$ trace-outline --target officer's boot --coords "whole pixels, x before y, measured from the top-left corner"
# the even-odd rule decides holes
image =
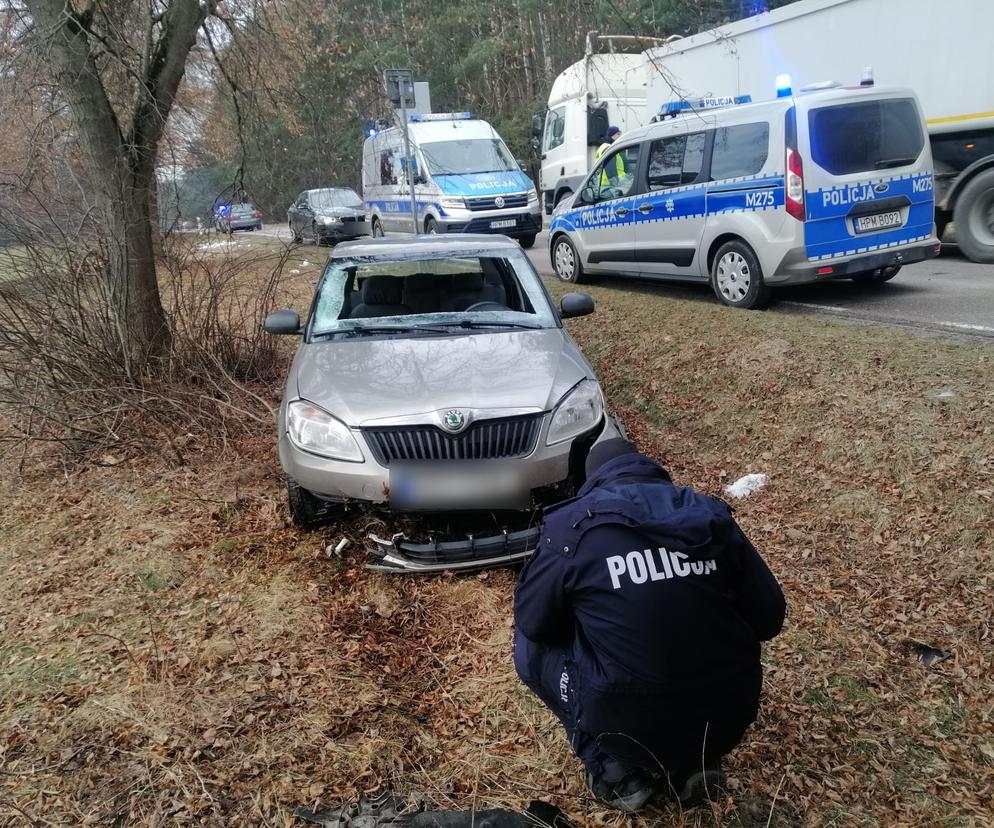
[[[594,796],[612,808],[627,813],[633,813],[641,809],[648,801],[654,792],[652,779],[643,769],[630,766],[613,759],[605,759],[597,764],[601,767],[594,769],[588,769],[586,777],[587,784]]]

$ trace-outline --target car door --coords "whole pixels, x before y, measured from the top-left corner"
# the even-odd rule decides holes
[[[584,269],[593,272],[636,273],[637,269],[634,248],[634,203],[637,186],[642,144],[632,144],[607,153],[590,174],[581,189],[571,216],[576,227]]]
[[[706,191],[703,182],[707,132],[703,130],[697,132],[663,136],[648,142],[646,166],[645,191],[634,200],[634,240],[639,274],[651,276],[702,277],[697,260],[699,242],[704,232],[706,217]]]

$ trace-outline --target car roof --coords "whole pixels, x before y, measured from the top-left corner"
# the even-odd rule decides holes
[[[330,256],[331,259],[375,258],[392,259],[404,258],[410,256],[421,257],[427,255],[451,256],[465,254],[520,250],[518,243],[508,237],[483,234],[459,234],[450,236],[442,235],[429,235],[414,237],[366,239],[340,243],[334,249]]]
[[[309,194],[319,192],[337,191],[340,192],[350,192],[355,193],[355,190],[349,187],[341,186],[336,186],[334,187],[323,187],[310,189],[306,191]]]

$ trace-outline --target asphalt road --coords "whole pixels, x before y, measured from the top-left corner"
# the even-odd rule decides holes
[[[994,340],[994,265],[983,265],[969,262],[954,244],[944,244],[941,255],[935,259],[905,267],[892,281],[878,287],[868,288],[847,280],[780,289],[774,294],[775,300],[767,313],[818,314],[868,324],[876,324],[915,329],[954,336]],[[598,282],[601,287],[615,285],[621,290],[636,289],[692,301],[716,301],[708,287],[623,278],[601,277]],[[554,277],[548,253],[547,234],[542,233],[528,255],[542,276]],[[286,226],[266,225],[262,234],[289,240]]]

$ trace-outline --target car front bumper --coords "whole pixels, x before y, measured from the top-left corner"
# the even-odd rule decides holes
[[[370,235],[370,223],[365,219],[345,221],[340,220],[323,222],[316,225],[317,231],[323,239],[335,239],[342,240],[359,238]]]
[[[928,241],[885,249],[871,253],[814,261],[809,260],[803,248],[794,249],[787,254],[773,276],[765,277],[765,282],[771,286],[792,285],[847,278],[859,273],[916,263],[938,256],[940,251],[940,242],[934,235]]]

